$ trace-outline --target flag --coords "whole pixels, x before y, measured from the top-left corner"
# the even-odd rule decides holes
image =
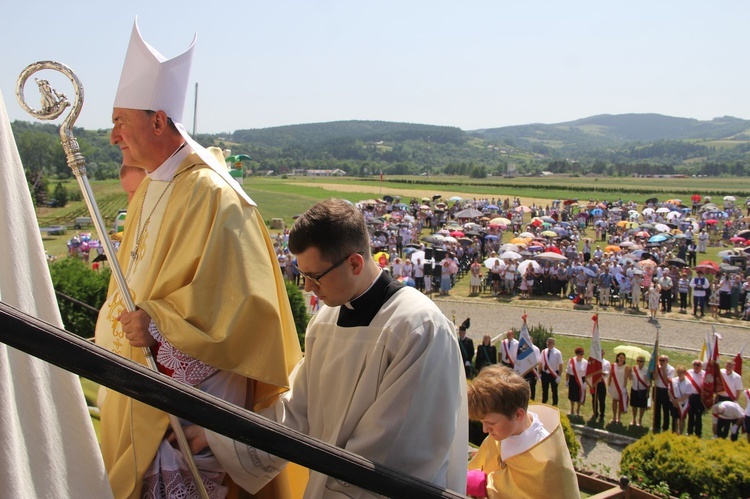
[[[706,331],[706,337],[702,346],[700,353],[699,358],[704,366],[707,365],[710,358],[709,352],[711,348],[711,335],[710,331]]]
[[[659,355],[659,331],[657,328],[657,333],[655,341],[653,350],[649,361],[648,370],[648,377],[650,381],[654,379],[656,374],[657,364],[657,359]]]
[[[518,346],[516,361],[514,365],[514,369],[519,375],[524,376],[531,370],[537,366],[539,360],[533,347],[533,343],[529,333],[526,321],[527,316],[525,313],[522,317],[523,321],[519,335]]]
[[[591,387],[595,387],[602,379],[602,361],[600,337],[598,319],[598,314],[596,314],[591,318],[594,322],[590,350],[590,354],[586,371],[586,377],[589,381]]]
[[[714,395],[718,389],[721,390],[721,376],[719,362],[719,353],[718,342],[721,337],[718,334],[714,333],[713,343],[709,343],[708,360],[705,366],[705,373],[701,393],[701,400],[706,408],[712,407]]]
[[[742,348],[737,354],[734,359],[734,370],[738,375],[742,376],[742,356],[744,349],[746,345],[742,347]]]
[[[0,456],[0,479],[4,497],[49,497],[72,498],[86,497],[109,498],[112,494],[78,377],[68,372],[0,343],[0,441],[4,443]],[[62,322],[55,298],[40,235],[23,169],[7,115],[4,101],[0,92],[0,251],[4,256],[0,259],[0,300],[22,311],[62,328]]]

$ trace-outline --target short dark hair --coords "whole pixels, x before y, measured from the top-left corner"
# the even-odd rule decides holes
[[[511,419],[519,408],[527,410],[530,397],[530,388],[528,382],[522,377],[507,367],[495,364],[483,368],[477,377],[473,379],[467,390],[467,396],[470,419],[478,421],[491,413],[499,413]]]
[[[370,241],[366,223],[361,211],[344,199],[332,198],[315,204],[304,213],[296,220],[289,233],[289,250],[294,254],[302,253],[311,247],[316,247],[323,257],[331,261],[337,261],[353,253],[362,253],[367,259],[370,254]]]

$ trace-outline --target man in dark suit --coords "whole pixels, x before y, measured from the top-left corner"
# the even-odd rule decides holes
[[[473,372],[472,361],[475,351],[473,341],[471,338],[466,337],[466,333],[467,327],[462,324],[459,328],[458,332],[459,334],[459,344],[467,378],[473,377]]]

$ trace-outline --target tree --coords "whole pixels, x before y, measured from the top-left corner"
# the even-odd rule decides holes
[[[52,201],[56,207],[62,207],[66,206],[69,198],[67,189],[65,187],[62,182],[58,182],[55,187],[52,197]]]
[[[66,257],[55,261],[49,266],[54,289],[58,292],[98,309],[102,306],[106,298],[110,276],[110,272],[108,269],[98,272],[91,270],[86,263],[76,258]],[[65,329],[84,338],[93,337],[97,315],[83,307],[58,295],[58,304]]]

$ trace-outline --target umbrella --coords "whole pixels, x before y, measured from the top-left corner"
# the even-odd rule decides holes
[[[457,238],[464,237],[465,235],[465,233],[459,230],[454,230],[449,233],[449,235],[454,237]]]
[[[710,274],[717,274],[719,270],[718,265],[714,266],[708,265],[704,265],[700,264],[693,268],[694,272],[702,271],[703,273]]]
[[[599,208],[596,208],[589,213],[594,216],[598,216],[603,214],[603,210]]]
[[[654,204],[658,203],[658,198],[654,197],[655,198],[650,198],[645,201],[646,206],[647,205],[649,204],[656,205]]]
[[[719,265],[720,270],[725,273],[735,273],[742,272],[742,268],[724,263],[723,263]]]
[[[747,239],[742,237],[736,236],[729,238],[729,241],[734,242],[745,242],[746,240]]]
[[[634,234],[635,237],[647,238],[651,236],[649,232],[645,231],[639,231]]]
[[[528,241],[524,238],[520,237],[516,237],[512,239],[509,242],[513,244],[526,246],[528,243]]]
[[[462,219],[464,218],[469,219],[479,218],[479,217],[483,216],[483,213],[475,209],[469,208],[460,211],[454,214],[455,218]]]
[[[719,267],[717,263],[713,261],[709,260],[704,260],[700,262],[699,261],[698,266],[709,266],[713,268],[718,271]]]
[[[397,279],[405,285],[411,287],[415,287],[415,280],[411,277],[406,277],[402,276]]]
[[[464,199],[459,196],[453,196],[449,198],[449,201],[454,201],[452,202],[461,201],[462,199]]]
[[[515,211],[520,212],[530,212],[531,210],[532,209],[527,206],[521,205],[517,207],[516,206]]]
[[[393,202],[394,199],[393,196],[389,195],[385,195],[384,197],[383,195],[383,200],[387,201],[388,202]]]
[[[547,231],[544,231],[540,234],[546,237],[556,237],[558,236],[557,232],[549,230],[545,230]]]
[[[648,239],[649,244],[650,243],[660,243],[665,241],[669,239],[669,236],[666,234],[658,234]]]
[[[448,236],[444,237],[443,241],[451,243],[457,243],[458,241],[455,237],[451,236]]]
[[[491,204],[484,207],[488,210],[499,210],[499,207]]]
[[[649,207],[642,210],[642,213],[644,216],[653,214],[655,211],[654,209]]]
[[[564,261],[568,259],[566,257],[558,253],[552,251],[549,251],[538,254],[534,258],[541,260],[558,261]]]
[[[432,200],[436,200],[441,198],[442,196],[439,194],[437,194],[432,196]]]
[[[494,266],[496,261],[499,262],[499,267],[502,269],[507,267],[507,266],[503,261],[496,257],[492,257],[484,261],[484,266],[487,268],[492,269]]]
[[[385,263],[387,264],[390,255],[387,252],[381,251],[379,252],[378,252],[373,255],[373,259],[377,262],[381,263],[382,264],[384,258]]]
[[[660,232],[669,232],[670,228],[670,227],[665,224],[659,223],[654,226],[654,229]]]
[[[499,258],[504,259],[509,259],[516,260],[521,259],[521,255],[518,253],[514,251],[506,251],[500,255],[499,254]]]
[[[511,243],[504,243],[499,249],[499,251],[511,251],[518,252],[520,248],[516,245]]]
[[[444,237],[440,235],[436,234],[431,235],[423,237],[422,241],[433,244],[439,243],[443,241]]]
[[[620,353],[624,353],[627,359],[631,361],[631,363],[636,361],[639,356],[645,357],[646,364],[649,362],[651,355],[648,351],[638,347],[630,345],[619,345],[614,348],[615,355]]]
[[[485,235],[484,238],[486,240],[497,240],[500,238],[496,235],[492,234],[487,234],[489,235]]]
[[[497,217],[490,220],[490,224],[493,225],[509,225],[512,223],[509,219],[502,217]]]
[[[661,207],[656,210],[656,213],[668,213],[671,211],[670,209],[665,207]]]
[[[239,154],[238,155],[234,155],[228,156],[225,160],[226,162],[237,163],[235,162],[240,162],[246,160],[252,160],[252,159],[249,155],[243,154]]]
[[[580,271],[591,277],[596,277],[597,275],[596,271],[588,267],[583,266],[574,267],[576,271]]]
[[[469,246],[473,244],[474,243],[473,239],[466,237],[460,237],[459,236],[458,241],[462,246]]]
[[[636,267],[641,269],[645,269],[647,267],[655,268],[658,264],[654,261],[649,259],[645,259],[647,260],[642,260],[636,263]]]
[[[410,258],[413,264],[417,264],[417,260],[421,260],[423,263],[425,260],[425,252],[422,250],[415,250],[410,256]]]
[[[526,271],[529,266],[532,266],[533,270],[537,271],[541,270],[541,266],[536,261],[532,260],[525,260],[518,265],[517,270],[519,274],[523,275]]]
[[[728,201],[736,201],[736,198],[734,196],[728,195],[723,197],[723,200]]]
[[[605,251],[608,252],[614,252],[616,253],[622,251],[620,246],[616,245],[609,245],[605,247]]]
[[[624,248],[636,246],[636,243],[635,243],[631,241],[625,241],[621,243],[620,242],[619,246]]]
[[[679,258],[672,258],[667,260],[667,264],[674,265],[679,267],[683,267],[687,266],[687,262],[683,259]]]
[[[528,232],[523,232],[517,235],[519,236],[516,237],[523,238],[534,238],[535,236],[535,234]]]

